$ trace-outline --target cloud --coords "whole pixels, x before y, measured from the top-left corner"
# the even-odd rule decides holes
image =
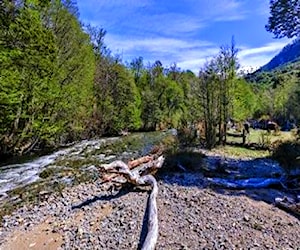
[[[166,67],[174,63],[184,70],[189,69],[197,73],[205,61],[218,53],[219,48],[216,44],[203,40],[189,40],[177,38],[162,37],[144,38],[128,37],[124,39],[124,37],[113,35],[107,35],[107,42],[112,50],[122,55],[124,61],[129,61],[141,55],[146,63],[148,61],[152,63],[159,59]]]
[[[176,62],[181,69],[189,69],[196,73],[203,67],[204,63],[209,60],[214,56],[218,54],[219,49],[219,45],[205,40],[188,40],[184,39],[163,37],[143,38],[129,37],[125,38],[121,36],[113,35],[107,35],[107,41],[113,51],[122,55],[124,61],[130,61],[139,56],[143,56],[144,60],[152,63],[157,60],[159,60],[166,66]],[[252,47],[242,46],[238,54],[238,58],[242,69],[251,68],[255,69],[264,65],[284,47],[289,41],[287,38],[286,40],[269,43],[259,47]]]
[[[244,41],[239,54],[240,63],[242,67],[260,67],[266,63],[288,43],[287,39],[274,42],[264,42],[264,38],[260,38],[261,32],[265,32],[262,27],[262,31],[253,28],[254,18],[261,20],[268,17],[265,9],[269,10],[266,2],[262,3],[261,0],[199,0],[164,1],[156,0],[88,0],[78,0],[78,5],[84,22],[106,29],[107,33],[105,42],[114,54],[118,54],[126,61],[130,61],[135,58],[141,56],[147,61],[153,62],[158,59],[166,66],[175,63],[183,69],[190,69],[196,73],[203,66],[205,62],[218,53],[220,44],[226,39],[228,29],[237,31],[247,29],[247,25],[251,25],[251,31],[256,30],[252,41]],[[251,42],[262,45],[251,46]],[[255,11],[252,6],[256,6]]]
[[[246,48],[248,47],[241,48],[241,49],[240,53],[239,53],[241,57],[243,57],[251,55],[264,53],[264,54],[272,52],[277,52],[283,48],[289,42],[285,41],[277,41],[279,42],[275,42],[269,43],[261,47],[253,48]]]
[[[240,20],[245,17],[245,12],[242,7],[243,7],[242,1],[232,0],[185,0],[178,2],[151,0],[102,0],[104,1],[92,0],[87,1],[79,0],[78,5],[81,12],[88,13],[82,17],[83,21],[98,26],[103,27],[110,32],[117,33],[124,32],[134,34],[159,34],[173,36],[180,35],[195,34],[205,28],[210,26],[212,22],[231,21]]]
[[[202,1],[194,1],[196,11],[197,10],[198,10],[198,14],[202,15],[204,18],[210,22],[215,22],[232,21],[241,20],[246,18],[248,12],[245,7],[245,1],[241,0],[237,1],[238,0],[204,0]]]

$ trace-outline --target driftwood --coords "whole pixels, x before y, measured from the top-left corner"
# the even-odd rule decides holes
[[[158,157],[152,156],[146,156],[130,162],[126,164],[122,161],[115,161],[109,164],[102,165],[102,168],[107,172],[113,173],[114,174],[105,180],[111,180],[120,175],[126,178],[127,181],[135,185],[151,185],[152,189],[151,193],[149,197],[148,208],[149,213],[148,216],[148,230],[147,235],[142,247],[142,250],[154,250],[157,241],[158,235],[158,225],[157,208],[156,199],[158,191],[158,188],[156,180],[152,174],[158,169],[162,167],[164,160],[163,156]]]
[[[280,198],[276,198],[275,201],[276,206],[294,214],[297,214],[295,215],[300,216],[300,195],[299,197],[298,195],[299,199],[296,200],[288,197]]]
[[[157,170],[158,167],[155,166],[156,162],[153,162],[155,158],[155,156],[154,155],[150,156],[147,155],[147,156],[142,157],[128,162],[128,166],[129,170],[131,170],[135,168],[140,166],[142,164],[149,163],[150,161],[150,165],[144,166],[145,170],[147,169],[149,170],[152,168]],[[102,177],[103,180],[102,183],[113,181],[114,178],[116,178],[120,177],[120,172],[115,169],[117,169],[117,165],[116,164],[121,161],[116,161],[114,162],[109,164],[103,165],[102,166],[107,174]],[[126,165],[123,161],[122,163]],[[115,168],[114,168],[111,166],[115,166]],[[118,182],[120,182],[119,179]]]

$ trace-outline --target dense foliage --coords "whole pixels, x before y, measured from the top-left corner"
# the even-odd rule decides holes
[[[300,96],[299,92],[300,88],[300,62],[298,61],[274,69],[270,71],[264,71],[260,70],[246,76],[246,80],[252,85],[255,94],[257,98],[256,107],[254,111],[254,116],[258,118],[263,115],[268,115],[283,125],[285,121],[290,120],[298,123],[300,118],[300,108],[299,110]]]
[[[204,123],[206,144],[209,148],[226,141],[226,124],[229,119],[242,121],[254,115],[268,114],[276,116],[286,116],[291,113],[295,118],[300,119],[299,108],[299,67],[292,70],[286,68],[269,73],[263,72],[247,77],[247,82],[238,73],[237,51],[233,41],[231,46],[222,46],[218,55],[205,65],[197,77],[193,72],[180,70],[175,63],[165,68],[159,60],[152,63],[144,63],[142,56],[125,63],[117,56],[112,54],[105,43],[106,30],[81,24],[78,19],[78,11],[74,1],[64,0],[45,1],[27,0],[3,0],[0,5],[0,155],[24,154],[35,149],[43,149],[80,139],[106,135],[115,135],[125,131],[145,131],[172,128],[196,128],[199,123]]]
[[[279,38],[286,37],[290,38],[295,37],[300,37],[300,4],[299,0],[270,0],[270,16],[268,22],[266,26],[267,31],[274,33],[275,37]]]

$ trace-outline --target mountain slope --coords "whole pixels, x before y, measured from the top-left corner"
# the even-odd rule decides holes
[[[292,43],[287,45],[268,63],[260,68],[259,71],[269,71],[279,67],[285,65],[289,63],[293,63],[299,61],[300,61],[300,39],[297,39],[292,42]]]
[[[263,85],[267,85],[275,87],[279,84],[279,85],[283,83],[283,79],[291,78],[293,77],[300,78],[300,39],[296,39],[290,44],[284,47],[275,57],[270,60],[271,61],[256,71],[249,74],[245,75],[245,79],[249,82],[262,84]]]

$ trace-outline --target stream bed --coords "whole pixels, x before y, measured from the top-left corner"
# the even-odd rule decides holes
[[[135,133],[125,137],[114,137],[91,140],[85,140],[68,147],[62,149],[48,155],[42,156],[26,162],[6,165],[0,167],[0,200],[6,198],[8,194],[14,190],[26,187],[33,184],[38,183],[51,184],[52,182],[56,183],[66,184],[74,182],[75,178],[87,174],[91,174],[93,171],[96,172],[96,166],[101,164],[110,162],[118,159],[123,160],[127,160],[147,154],[152,148],[156,144],[173,131],[163,132]]]
[[[24,163],[16,163],[0,167],[0,209],[5,210],[13,210],[14,206],[26,203],[39,202],[45,194],[50,194],[53,192],[61,192],[67,186],[77,185],[82,182],[90,182],[95,181],[100,178],[99,166],[105,163],[109,163],[115,160],[121,160],[126,161],[137,158],[150,153],[155,145],[160,145],[162,141],[169,137],[174,139],[176,135],[175,129],[163,132],[134,133],[127,136],[96,139],[82,141],[48,155],[43,156]],[[239,188],[239,182],[242,182],[250,178],[250,184],[256,184],[257,181],[279,181],[283,175],[283,171],[278,163],[270,159],[265,158],[257,159],[239,159],[227,157],[201,149],[194,149],[195,152],[203,155],[203,159],[199,171],[205,171],[204,177],[210,182],[217,185]],[[181,165],[185,168],[184,162],[176,159],[177,164]],[[175,166],[175,171],[182,171]],[[167,142],[172,145],[172,139]]]

